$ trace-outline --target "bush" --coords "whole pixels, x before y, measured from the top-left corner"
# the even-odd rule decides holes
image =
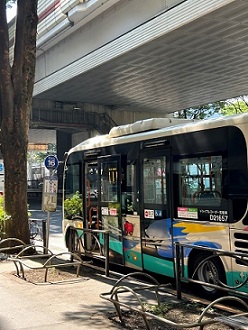
[[[2,238],[4,234],[5,221],[9,220],[10,218],[10,216],[5,212],[4,205],[4,200],[3,196],[0,196],[0,238]]]
[[[64,202],[64,214],[65,218],[69,220],[73,218],[73,216],[82,216],[83,209],[82,204],[82,198],[81,194],[77,191],[71,198],[67,198]]]

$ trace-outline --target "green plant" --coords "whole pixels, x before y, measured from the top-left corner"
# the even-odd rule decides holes
[[[1,194],[0,199],[0,239],[4,236],[5,232],[4,231],[6,221],[7,221],[12,217],[6,213],[4,205],[4,198]],[[31,215],[31,213],[29,210],[28,212],[28,217],[32,216]]]
[[[164,317],[164,316],[168,311],[171,308],[169,304],[167,303],[161,303],[163,304],[155,305],[151,305],[145,304],[144,306],[146,310],[147,311],[155,315],[162,317]]]
[[[3,237],[4,233],[4,227],[5,221],[9,220],[10,218],[10,216],[5,212],[4,205],[4,200],[3,196],[0,196],[0,238]]]
[[[73,216],[82,216],[83,209],[82,204],[82,198],[81,194],[77,191],[71,198],[67,198],[64,202],[64,214],[65,218],[69,220],[73,218]]]
[[[203,310],[204,310],[206,306],[205,305],[200,303],[201,302],[187,301],[181,301],[179,302],[174,302],[162,303],[158,305],[156,305],[144,304],[145,310],[157,316],[161,317],[165,317],[167,313],[171,310],[176,310],[176,309],[181,311],[181,313],[186,313],[191,312],[197,314],[201,314]],[[214,313],[214,309],[209,309],[208,313]]]

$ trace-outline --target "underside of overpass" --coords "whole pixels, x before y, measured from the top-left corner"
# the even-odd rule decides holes
[[[115,123],[119,123],[118,118],[122,112],[142,112],[151,117],[153,113],[159,113],[164,116],[175,111],[233,97],[247,93],[248,87],[248,68],[247,64],[248,54],[248,20],[247,16],[248,8],[248,1],[240,0],[187,0],[150,18],[134,28],[100,47],[63,67],[36,81],[34,91],[34,98],[67,103],[80,103],[95,104],[107,106],[110,110],[109,114]],[[120,14],[123,7],[137,8],[138,0],[128,1],[124,0],[117,4]],[[113,8],[105,13],[105,20],[115,15]],[[93,23],[100,29],[103,18],[95,18]],[[64,44],[66,48],[66,38],[71,38],[70,35],[63,40],[63,44],[58,44],[62,52]]]
[[[153,117],[163,117],[184,109],[247,94],[248,88],[248,1],[242,0],[162,0],[103,0],[102,4],[113,3],[109,7],[91,20],[89,14],[86,23],[79,19],[77,23],[73,22],[64,32],[49,40],[37,49],[37,71],[34,91],[31,127],[55,129],[57,133],[58,155],[61,161],[64,152],[77,143],[93,134],[95,129],[98,133],[107,133],[112,126],[129,123],[138,120]],[[151,16],[147,15],[147,9],[149,5]],[[109,32],[111,38],[104,35]],[[90,0],[85,3],[98,2]]]
[[[94,129],[99,133],[106,133],[114,125],[124,124],[151,117],[163,117],[176,111],[246,94],[248,90],[248,1],[240,0],[188,0],[184,1],[174,0],[161,1],[135,0],[103,0],[102,4],[113,4],[90,20],[89,14],[85,23],[80,19],[54,38],[38,47],[36,82],[34,88],[33,108],[31,122],[33,128],[47,128],[57,130],[57,134],[60,158],[69,147],[94,134]],[[90,0],[87,4],[98,2]],[[109,33],[109,39],[105,36]]]

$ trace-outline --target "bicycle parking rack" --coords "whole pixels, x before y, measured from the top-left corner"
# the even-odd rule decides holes
[[[223,316],[215,317],[213,320],[217,323],[219,323],[224,324],[229,326],[233,329],[240,329],[247,330],[248,328],[248,312],[244,313],[240,313],[234,314],[230,316]],[[241,298],[234,296],[224,296],[226,297],[221,297],[217,299],[208,305],[204,310],[199,319],[200,322],[205,313],[215,305],[227,300],[230,300],[238,302],[242,305],[248,310],[248,306]],[[200,330],[204,329],[201,325]]]
[[[78,255],[84,255],[93,259],[103,260],[105,264],[105,273],[106,277],[109,277],[109,231],[107,230],[89,229],[84,228],[80,228],[81,232],[82,231],[81,235],[78,235],[77,230],[77,228],[72,227],[71,229],[74,233],[73,242],[71,247],[71,249],[73,245],[73,252],[77,254]],[[97,248],[98,246],[99,251],[98,253],[93,250],[89,249],[88,250],[84,243],[84,237],[88,234],[95,239],[95,244]],[[104,246],[102,247],[99,240],[97,236],[97,234],[103,234],[104,238]],[[85,252],[81,253],[81,248]]]
[[[147,304],[146,298],[142,295],[142,291],[154,291],[155,295],[156,306],[159,307],[161,303],[160,291],[165,292],[169,284],[160,284],[151,276],[142,272],[135,272],[122,276],[114,285],[110,292],[100,294],[100,297],[113,303],[118,316],[121,322],[123,322],[121,307],[139,313],[143,319],[147,330],[151,330],[148,319],[154,319],[178,329],[192,328],[197,327],[202,330],[204,326],[216,323],[221,323],[229,325],[237,329],[248,329],[247,320],[248,313],[244,313],[236,314],[228,317],[218,317],[206,319],[203,319],[210,308],[224,300],[233,300],[241,303],[248,311],[248,305],[240,298],[232,296],[219,298],[208,305],[194,323],[177,323],[149,312],[144,309]],[[145,276],[150,281],[154,283],[154,284],[141,283],[141,281],[138,286],[132,288],[128,285],[123,285],[123,282],[129,277],[133,278],[136,276]],[[127,294],[128,292],[136,301],[136,306],[120,301],[121,297],[121,294]],[[130,302],[130,299],[125,299]]]
[[[27,246],[22,240],[15,238],[8,238],[0,240],[0,253],[2,253],[7,256],[6,257],[5,259],[7,259],[10,255],[11,252],[20,250]]]
[[[80,266],[83,265],[83,262],[79,256],[74,253],[68,252],[62,252],[54,254],[51,250],[43,246],[34,245],[30,245],[21,250],[15,257],[10,257],[9,260],[13,261],[17,272],[17,276],[25,280],[26,280],[25,271],[26,268],[30,270],[45,270],[44,275],[44,282],[47,282],[48,272],[49,268],[58,268],[72,266],[77,268],[76,273],[77,277],[79,276]],[[27,251],[32,248],[32,250],[35,246],[36,251],[39,247],[47,252],[45,253],[39,253],[31,255],[27,255]],[[70,256],[70,261],[66,260],[61,260],[66,256]],[[39,263],[37,262],[34,261],[39,261]]]
[[[195,278],[197,271],[205,262],[214,258],[221,257],[229,257],[238,260],[247,266],[248,266],[247,254],[240,252],[235,252],[225,251],[225,250],[190,244],[175,242],[176,262],[176,278],[177,296],[179,300],[181,297],[181,288],[182,282],[198,284],[206,286],[220,290],[227,293],[237,294],[247,299],[248,298],[248,294],[244,292],[236,291],[248,283],[248,277],[244,279],[244,281],[235,286],[230,286],[224,283],[217,279],[217,284],[213,284],[208,282],[204,282],[196,279]],[[184,263],[184,249],[196,249],[200,251],[205,251],[211,253],[198,264],[197,268],[195,269],[191,278],[185,276]]]
[[[217,257],[227,257],[234,258],[247,265],[248,267],[247,254],[240,252],[232,252],[219,249],[212,248],[177,242],[175,243],[176,251],[176,276],[177,298],[181,300],[181,288],[182,282],[198,284],[214,288],[221,290],[226,293],[237,295],[241,297],[248,298],[248,294],[243,292],[235,291],[248,283],[248,278],[245,278],[244,281],[235,286],[230,286],[224,283],[217,279],[217,284],[214,284],[194,279],[198,269],[207,261]],[[186,277],[184,271],[184,248],[189,249],[196,249],[206,251],[210,253],[210,255],[200,262],[197,267],[193,273],[192,278]],[[228,317],[221,317],[215,318],[218,322],[229,326],[234,329],[243,329],[248,330],[248,313],[239,313]],[[236,296],[227,296],[217,299],[208,306],[208,308],[221,301],[226,300],[235,300],[239,302],[248,310],[248,305],[240,298]]]

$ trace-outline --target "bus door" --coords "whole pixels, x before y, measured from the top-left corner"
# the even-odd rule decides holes
[[[98,164],[96,159],[94,160],[85,162],[85,190],[86,204],[85,202],[86,208],[86,219],[85,227],[91,229],[101,229],[101,225],[99,221],[98,210]]]
[[[121,214],[121,182],[122,178],[121,161],[121,155],[114,155],[112,156],[104,156],[98,158],[99,184],[99,209],[100,211],[99,218],[102,224],[102,229],[109,230],[109,249],[110,247],[109,256],[111,262],[119,264],[123,264],[123,242],[122,237]]]
[[[125,172],[123,172],[122,188],[121,192],[122,200],[122,224],[123,236],[124,258],[124,262],[125,266],[139,270],[143,269],[142,257],[141,242],[140,222],[139,205],[139,188],[138,184],[139,180],[139,169],[136,158],[128,161],[126,163],[122,161],[122,164],[126,164],[125,168]]]
[[[143,264],[144,269],[162,274],[173,275],[174,271],[172,264],[173,257],[171,219],[170,203],[169,164],[170,156],[169,149],[166,149],[165,145],[160,146],[155,144],[150,149],[149,146],[143,148],[141,155],[140,207],[141,225]]]

